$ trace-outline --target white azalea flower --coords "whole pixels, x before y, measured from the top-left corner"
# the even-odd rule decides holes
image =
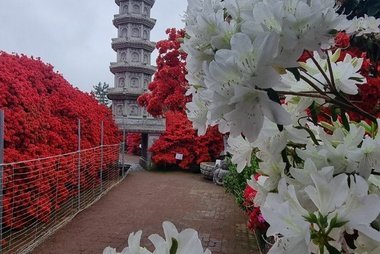
[[[305,186],[314,184],[313,180],[311,176],[318,173],[324,175],[330,175],[332,178],[333,171],[333,167],[324,167],[319,170],[313,161],[309,158],[307,158],[304,163],[304,164],[303,168],[299,168],[291,167],[290,170],[291,175],[298,183],[299,184]]]
[[[341,52],[340,48],[333,53],[329,52],[329,53],[334,80],[333,81],[337,90],[347,94],[354,95],[358,93],[358,89],[357,85],[360,85],[366,83],[366,78],[359,73],[361,67],[363,62],[363,58],[354,58],[349,54],[346,55],[343,61],[337,61]],[[314,82],[317,87],[322,90],[327,90],[327,83],[317,66],[312,59],[308,59],[305,63],[300,62],[300,65],[312,76],[314,80],[318,80],[320,82]],[[291,86],[291,91],[299,92],[300,91],[316,91],[312,87],[303,80],[297,81],[293,78],[291,73],[287,72],[283,77],[284,82]],[[313,54],[314,58],[325,73],[329,73],[328,63],[326,58],[322,58],[319,53],[315,52]],[[307,98],[303,100],[311,101],[316,100],[313,98]],[[323,103],[323,100],[319,99],[319,104]]]
[[[346,55],[343,61],[332,63],[332,68],[334,76],[334,82],[336,89],[350,95],[354,95],[358,93],[358,89],[357,85],[366,83],[366,78],[359,73],[358,72],[361,67],[363,62],[363,58],[352,58],[351,54],[346,54]]]
[[[348,153],[347,156],[354,161],[358,162],[358,173],[366,179],[368,179],[373,169],[374,170],[379,173],[380,169],[380,165],[379,161],[380,155],[380,143],[368,136],[366,136],[363,140],[362,144],[360,148]]]
[[[118,254],[118,253],[115,248],[107,247],[103,250],[103,254]]]
[[[206,105],[204,105],[204,101],[199,98],[200,97],[195,94],[193,94],[192,101],[186,104],[187,112],[188,119],[193,122],[193,128],[198,130],[198,135],[200,136],[205,134],[207,130],[208,125],[207,118],[207,113],[208,111]]]
[[[224,0],[223,5],[227,12],[232,18],[232,19],[236,20],[240,23],[242,20],[251,19],[255,1],[249,0]]]
[[[371,153],[372,149],[368,148],[367,158],[363,156],[366,148],[365,142],[363,148],[359,147],[362,142],[365,131],[363,127],[359,127],[353,124],[350,124],[350,132],[344,130],[341,126],[336,128],[332,135],[327,134],[322,128],[319,128],[317,138],[321,140],[319,145],[316,145],[310,141],[307,145],[305,149],[297,149],[296,152],[299,157],[304,160],[311,159],[317,168],[321,168],[330,166],[334,166],[334,173],[336,174],[345,172],[348,173],[356,172],[368,178],[368,173],[369,169],[364,162],[370,159],[371,163],[370,165],[378,165],[377,160],[372,156],[368,157]]]
[[[129,237],[128,238],[128,247],[124,248],[121,253],[116,252],[116,249],[109,247],[105,248],[105,249],[103,252],[103,254],[152,254],[151,252],[146,249],[142,247],[140,247],[140,244],[142,232],[140,229],[138,232],[134,233],[130,233]]]
[[[269,178],[269,177],[261,175],[260,175],[257,180],[256,180],[254,176],[252,175],[250,180],[247,180],[247,184],[257,192],[254,198],[253,202],[256,207],[261,207],[264,203],[269,192],[273,191],[273,188],[270,187],[272,186],[268,186],[267,182]]]
[[[356,36],[360,36],[366,34],[375,33],[379,33],[380,31],[380,19],[376,19],[375,17],[366,15],[365,13],[364,17],[354,17],[349,24],[349,27],[345,29],[347,34],[355,34]]]
[[[179,233],[177,229],[170,221],[166,221],[162,224],[164,231],[165,239],[160,236],[156,234],[149,236],[149,240],[152,242],[156,249],[152,254],[168,254],[171,248],[173,243],[173,239],[177,240],[178,245],[177,249],[176,254],[211,254],[211,252],[207,249],[204,251],[200,240],[197,232],[193,229],[186,229],[180,232]]]
[[[266,92],[258,90],[242,87],[235,87],[235,96],[230,100],[230,104],[235,104],[235,109],[232,111],[224,115],[224,118],[231,123],[231,127],[230,132],[232,136],[236,136],[242,133],[246,136],[249,141],[254,142],[257,137],[258,137],[263,125],[264,120],[264,116],[276,123],[282,125],[287,125],[291,123],[289,113],[279,104],[270,100]]]
[[[298,65],[296,61],[302,53],[304,49],[311,50],[318,50],[321,48],[328,48],[332,43],[332,36],[328,33],[337,27],[340,23],[345,22],[345,16],[336,14],[335,7],[335,0],[316,0],[312,1],[302,0],[290,0],[286,1],[268,0],[262,1],[257,1],[253,9],[253,14],[252,19],[247,19],[242,26],[242,31],[254,38],[259,31],[271,31],[277,33],[281,39],[279,43],[278,52],[280,52],[277,58],[278,63],[284,67],[294,67]]]
[[[253,149],[254,148],[252,144],[250,142],[240,135],[236,137],[229,136],[227,141],[229,146],[227,151],[232,154],[232,157],[231,161],[232,163],[237,164],[237,173],[241,173],[243,169],[247,166],[251,166],[251,161]]]
[[[380,197],[375,194],[368,194],[368,184],[366,180],[359,175],[355,175],[350,177],[350,184],[349,191],[347,199],[343,205],[337,209],[338,218],[344,221],[348,221],[346,225],[344,225],[348,232],[352,232],[353,229],[357,230],[368,237],[380,243],[380,232],[372,228],[370,225],[380,214]]]
[[[236,33],[231,39],[231,53],[235,59],[237,66],[242,73],[250,78],[250,84],[244,84],[247,86],[266,88],[271,88],[279,86],[280,82],[280,77],[279,75],[272,66],[272,60],[275,56],[278,42],[278,36],[274,33],[259,33],[252,42],[249,36],[243,33]]]
[[[345,174],[341,174],[335,177],[332,177],[332,174],[328,174],[322,175],[318,173],[312,173],[311,177],[315,185],[310,185],[305,188],[305,191],[313,202],[321,214],[325,216],[334,211],[338,207],[342,206],[342,205],[347,199],[349,188],[347,182],[347,177]],[[331,168],[330,172],[333,172],[333,168]]]
[[[287,197],[291,199],[289,200],[284,199],[284,193],[268,193],[265,202],[261,207],[261,211],[264,218],[270,225],[267,231],[267,236],[274,236],[276,241],[268,253],[294,253],[305,254],[310,253],[310,223],[305,220],[303,216],[307,216],[308,214],[306,210],[302,208],[297,199],[293,186],[292,186],[282,188],[282,192],[286,191],[290,194]],[[279,186],[284,184],[284,180],[282,180],[279,185]]]
[[[375,241],[372,239],[364,235],[359,232],[357,239],[356,238],[355,243],[356,249],[354,250],[355,254],[375,254],[380,253],[380,242]]]
[[[291,95],[286,95],[286,102],[289,104],[293,104],[296,106],[292,109],[291,113],[298,114],[305,111],[308,107],[312,105],[313,101],[320,105],[326,102],[324,99]],[[295,92],[309,92],[316,90],[312,87],[305,81],[301,79],[298,82],[292,73],[288,71],[285,72],[287,73],[281,76],[282,82],[288,85],[290,91]],[[313,76],[317,80],[324,80],[320,73]],[[315,82],[317,87],[322,90],[325,88],[319,83]]]

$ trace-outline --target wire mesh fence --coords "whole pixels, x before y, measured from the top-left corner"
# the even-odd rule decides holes
[[[52,157],[13,163],[3,164],[3,206],[2,253],[26,253],[57,229],[72,219],[76,214],[89,206],[97,200],[106,192],[124,178],[123,166],[119,164],[120,145],[107,145]]]
[[[3,148],[4,115],[0,109],[0,254],[21,254],[29,252],[59,228],[66,224],[77,214],[91,205],[125,177],[126,169],[124,162],[124,144],[103,145],[103,122],[101,126],[101,146],[81,150],[80,120],[78,123],[78,150],[75,152],[31,160],[11,163],[3,163]],[[125,136],[125,130],[122,135]]]

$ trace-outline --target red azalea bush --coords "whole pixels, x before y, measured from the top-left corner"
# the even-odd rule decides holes
[[[247,213],[249,218],[247,223],[247,227],[251,230],[254,231],[258,231],[265,232],[269,226],[264,219],[261,213],[260,207],[255,207],[253,203],[253,199],[255,198],[257,191],[247,184],[243,194],[244,200],[243,205]],[[259,175],[256,175],[256,179],[257,177]]]
[[[148,112],[153,116],[156,117],[164,115],[168,111],[184,111],[186,102],[190,99],[184,96],[188,85],[187,80],[184,78],[187,73],[185,66],[186,54],[180,51],[180,41],[185,35],[184,30],[177,30],[173,28],[171,29],[167,29],[168,39],[157,42],[156,48],[158,49],[159,55],[156,61],[157,67],[153,82],[148,85],[149,93],[142,94],[138,99],[138,103],[142,106],[146,107]]]
[[[138,155],[142,154],[141,153],[141,146],[140,148],[141,142],[141,133],[128,133],[127,136],[127,152],[131,154]]]
[[[153,82],[148,85],[150,92],[142,95],[138,99],[138,103],[142,106],[146,107],[148,112],[155,117],[166,115],[166,130],[154,144],[151,148],[153,162],[159,165],[177,165],[183,169],[188,169],[193,166],[197,165],[201,162],[215,160],[224,149],[222,136],[215,127],[210,128],[204,136],[198,137],[196,131],[192,129],[192,124],[187,118],[185,111],[185,104],[192,99],[184,95],[189,84],[185,77],[187,73],[185,66],[186,64],[186,54],[180,50],[180,40],[184,38],[185,34],[184,30],[177,30],[173,28],[167,29],[168,39],[158,42],[156,47],[159,51],[159,55],[157,59],[157,70]],[[183,154],[183,160],[177,161],[175,157],[176,153]]]
[[[119,142],[118,130],[107,107],[99,104],[93,97],[74,88],[59,74],[54,71],[52,66],[44,64],[40,59],[35,59],[22,55],[11,55],[1,51],[0,56],[0,107],[5,113],[5,163],[28,160],[76,151],[78,147],[77,127],[78,119],[81,119],[81,149],[99,146],[100,142],[100,124],[104,120],[104,144],[115,144]],[[78,176],[77,165],[77,154],[33,162],[5,166],[3,182],[4,190],[4,222],[6,227],[19,229],[36,220],[45,222],[49,221],[51,213],[59,208],[62,203],[77,193]],[[100,156],[94,156],[95,150],[90,150],[81,154],[81,188],[91,188],[99,182]],[[104,157],[104,165],[115,163],[118,157],[117,153],[106,151],[114,148],[105,148]]]
[[[209,128],[204,136],[197,136],[196,132],[192,127],[192,123],[187,118],[186,113],[178,111],[174,112],[170,111],[166,113],[166,130],[153,145],[150,150],[152,153],[152,159],[157,165],[176,164],[183,169],[188,169],[205,161],[212,161],[219,156],[223,148],[223,138],[219,133],[216,127]],[[183,154],[183,160],[179,160],[177,161],[175,157],[176,153]]]

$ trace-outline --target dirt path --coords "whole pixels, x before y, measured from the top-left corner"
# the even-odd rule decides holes
[[[209,247],[213,254],[254,254],[258,253],[253,235],[246,231],[246,217],[234,202],[233,197],[225,193],[223,188],[215,185],[211,182],[206,180],[199,174],[180,172],[150,172],[142,171],[130,173],[123,182],[116,187],[94,205],[77,216],[74,220],[58,231],[46,241],[31,253],[36,254],[101,254],[104,248],[108,246],[116,247],[119,252],[126,246],[129,233],[143,228],[143,237],[142,246],[152,247],[146,237],[153,233],[163,235],[161,223],[165,220],[170,220],[180,229],[191,227],[199,231],[203,245]]]

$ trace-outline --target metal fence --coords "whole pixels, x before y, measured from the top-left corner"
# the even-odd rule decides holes
[[[40,243],[73,218],[77,214],[91,205],[125,177],[126,168],[124,161],[124,144],[103,145],[103,123],[101,130],[101,142],[100,146],[82,150],[80,144],[80,124],[78,120],[78,150],[74,152],[55,156],[13,163],[3,163],[3,129],[4,115],[0,110],[0,180],[0,229],[0,254],[28,253]]]

